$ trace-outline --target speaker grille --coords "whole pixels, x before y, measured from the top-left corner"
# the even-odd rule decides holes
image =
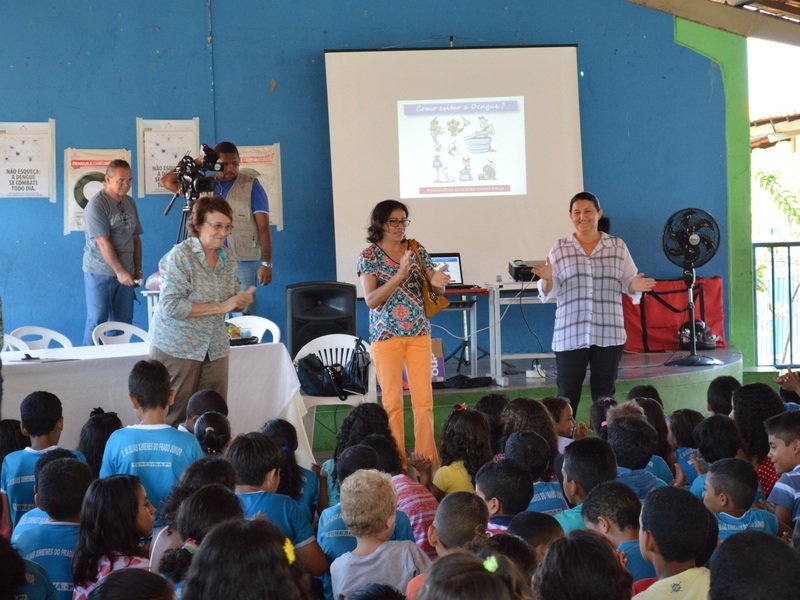
[[[339,333],[355,335],[356,329],[356,287],[352,284],[336,282],[308,282],[286,286],[286,318],[287,328],[286,345],[290,356],[294,357],[297,351],[310,341],[324,335]]]

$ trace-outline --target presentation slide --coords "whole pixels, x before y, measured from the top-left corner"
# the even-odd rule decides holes
[[[574,231],[569,216],[569,199],[583,189],[578,56],[577,46],[505,47],[326,51],[325,56],[337,280],[355,284],[362,294],[356,266],[359,254],[368,244],[366,237],[371,210],[380,200],[397,199],[408,207],[410,223],[405,235],[416,240],[431,253],[460,254],[464,283],[477,284],[509,280],[508,263],[512,260],[544,260],[554,241]]]
[[[400,191],[401,199],[437,196],[499,196],[526,193],[525,150],[524,97],[506,97],[402,101],[398,102],[398,124]]]

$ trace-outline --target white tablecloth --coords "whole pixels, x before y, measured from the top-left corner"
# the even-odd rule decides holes
[[[43,359],[74,359],[49,362],[45,360],[20,362],[23,352],[1,353],[3,379],[2,418],[20,419],[19,406],[23,398],[33,391],[44,390],[56,394],[62,402],[65,423],[59,445],[68,448],[76,448],[80,430],[94,406],[117,412],[124,425],[136,424],[136,417],[128,397],[127,380],[132,366],[139,360],[148,357],[149,343],[135,343],[38,350],[28,353]],[[234,435],[260,429],[267,420],[280,417],[290,421],[297,430],[299,442],[297,457],[300,464],[308,467],[314,458],[301,419],[307,412],[299,391],[300,385],[284,344],[257,344],[231,348],[228,392],[229,418]]]

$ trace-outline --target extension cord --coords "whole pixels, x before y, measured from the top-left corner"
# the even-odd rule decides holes
[[[545,378],[545,373],[541,366],[537,365],[534,369],[530,369],[526,370],[526,378]]]

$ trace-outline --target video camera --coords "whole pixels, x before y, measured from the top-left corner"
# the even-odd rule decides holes
[[[177,197],[183,195],[185,199],[178,236],[176,244],[186,238],[187,232],[186,228],[194,203],[199,197],[201,193],[213,193],[215,188],[215,177],[211,175],[205,175],[205,171],[220,171],[222,166],[217,163],[219,156],[215,150],[206,144],[201,144],[200,160],[196,160],[188,153],[182,158],[175,170],[177,181],[180,187],[170,201],[163,215],[168,215]]]
[[[188,152],[176,167],[177,178],[181,188],[179,194],[196,201],[200,193],[214,192],[214,175],[207,176],[203,173],[211,170],[215,171],[219,170],[218,159],[218,153],[206,144],[202,144],[199,164]]]

